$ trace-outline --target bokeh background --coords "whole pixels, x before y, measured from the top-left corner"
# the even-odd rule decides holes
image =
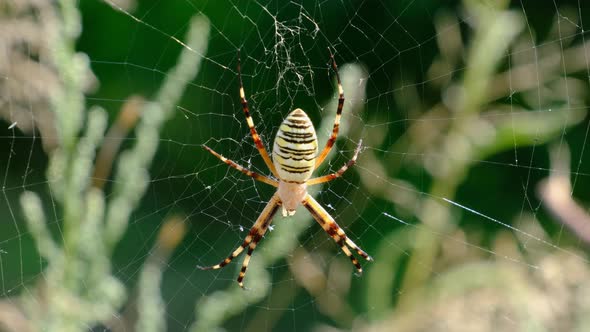
[[[0,0],[0,220],[0,331],[346,331],[585,331],[590,329],[590,271],[587,253],[590,236],[587,136],[590,53],[585,27],[590,23],[590,9],[584,1],[427,1],[170,1],[94,0],[74,1]],[[334,172],[351,157],[359,139],[364,143],[357,164],[340,179],[311,190],[352,239],[373,256],[375,262],[362,262],[366,273],[356,277],[350,262],[303,208],[289,220],[279,216],[253,256],[242,291],[235,281],[242,258],[220,271],[200,271],[196,266],[216,264],[240,243],[274,191],[229,168],[202,149],[203,144],[260,173],[269,175],[250,137],[239,103],[237,72],[238,49],[241,55],[245,88],[259,133],[269,148],[280,123],[289,111],[300,106],[311,116],[322,145],[329,134],[336,109],[335,77],[329,63],[330,50],[338,63],[346,97],[340,139],[320,174]]]

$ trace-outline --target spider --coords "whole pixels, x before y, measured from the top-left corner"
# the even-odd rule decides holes
[[[355,150],[352,158],[336,172],[315,178],[311,178],[313,171],[319,167],[331,150],[338,135],[340,119],[344,103],[344,93],[340,79],[336,62],[330,51],[331,62],[337,78],[339,96],[337,110],[332,132],[323,150],[317,155],[318,147],[315,129],[310,119],[302,109],[298,108],[292,111],[283,121],[280,126],[274,141],[272,162],[256,129],[250,113],[248,103],[246,99],[241,76],[241,64],[239,56],[237,70],[240,87],[239,92],[242,106],[251,135],[256,146],[266,165],[277,180],[254,172],[224,157],[207,146],[203,145],[205,149],[231,167],[261,182],[278,188],[252,227],[241,245],[237,248],[226,258],[218,264],[206,267],[198,266],[201,270],[219,269],[225,266],[242,253],[244,249],[248,247],[247,253],[237,280],[240,287],[244,288],[243,281],[251,256],[257,245],[267,231],[272,219],[281,206],[283,216],[294,216],[297,207],[301,204],[308,210],[313,217],[341,248],[360,274],[362,273],[361,265],[351,252],[351,248],[368,261],[373,259],[350,239],[330,215],[312,196],[307,193],[307,187],[330,181],[342,176],[345,171],[355,163],[362,144],[362,139]]]

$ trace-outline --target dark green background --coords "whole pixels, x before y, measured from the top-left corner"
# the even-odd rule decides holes
[[[305,84],[312,88],[313,96],[296,83],[294,73],[289,71],[277,88],[277,72],[284,58],[277,63],[272,48],[275,44],[274,20],[257,5],[248,1],[140,1],[132,14],[145,23],[140,23],[100,1],[86,0],[80,2],[83,24],[78,50],[90,56],[92,69],[100,82],[98,89],[87,96],[87,106],[99,104],[107,109],[113,122],[125,99],[134,93],[150,98],[160,86],[166,71],[174,65],[181,48],[170,36],[182,39],[192,15],[203,12],[213,24],[207,57],[198,75],[188,87],[174,118],[164,127],[157,156],[151,168],[152,182],[139,209],[134,213],[126,236],[117,249],[113,262],[115,275],[131,287],[135,284],[138,273],[163,219],[174,212],[188,215],[189,232],[173,257],[164,279],[163,294],[167,304],[169,331],[178,331],[188,326],[194,317],[194,305],[198,298],[234,281],[235,269],[213,274],[196,270],[196,265],[214,263],[240,241],[239,225],[248,228],[272,193],[272,189],[231,173],[199,147],[207,142],[222,153],[244,164],[251,160],[256,171],[266,173],[262,160],[256,156],[240,109],[235,71],[238,47],[242,53],[244,81],[258,127],[268,146],[283,116],[295,107],[303,107],[315,123],[334,110],[319,110],[332,96],[334,87],[328,61],[327,47],[334,48],[338,64],[359,63],[365,66],[369,74],[364,115],[358,121],[368,123],[377,119],[388,131],[384,146],[371,146],[375,149],[387,148],[413,123],[404,109],[398,109],[391,91],[402,84],[418,84],[424,110],[440,101],[440,91],[425,84],[425,71],[438,54],[433,18],[442,11],[458,12],[458,1],[303,1],[296,5],[280,0],[264,5],[279,20],[295,26],[302,10],[313,18],[321,30],[314,39],[308,34],[312,26],[305,22],[300,41],[288,40],[294,61],[313,69],[314,77],[305,77]],[[53,231],[59,238],[60,210],[54,211],[44,174],[47,161],[38,138],[10,131],[5,124],[0,126],[0,171],[3,187],[0,203],[0,265],[2,269],[0,295],[5,296],[20,292],[31,285],[44,267],[22,219],[18,198],[24,189],[42,193]],[[558,247],[577,240],[566,233],[559,233],[562,227],[545,215],[534,193],[535,183],[546,176],[550,167],[545,145],[518,149],[519,160],[530,162],[533,168],[514,166],[514,150],[491,157],[492,163],[476,162],[454,200],[501,221],[510,221],[523,209],[535,213],[552,234],[561,234],[554,242]],[[383,217],[382,211],[396,211],[391,204],[374,197],[365,209],[353,209],[339,199],[364,189],[356,187],[356,174],[349,172],[345,181],[331,183],[319,197],[320,201],[335,208],[334,216],[342,219],[347,231],[361,236],[358,242],[370,253],[385,234],[400,226]],[[285,310],[278,327],[286,329],[306,330],[327,319],[315,309],[312,297],[303,290]],[[523,1],[510,4],[518,11],[526,13],[530,30],[535,31],[535,43],[542,43],[556,11],[553,1]],[[570,144],[573,162],[582,164],[573,195],[587,202],[589,180],[587,175],[588,153],[582,155],[588,120],[561,136]],[[404,163],[404,151],[398,151],[388,159],[403,166],[395,176],[411,182],[421,191],[427,192],[431,180],[427,172]],[[490,236],[503,227],[491,223],[473,222],[472,215],[462,212],[461,225]],[[311,250],[324,241],[324,234],[314,224],[301,239],[301,245]],[[275,282],[293,282],[284,261],[271,268]],[[229,321],[227,327],[231,330],[245,326],[249,315],[260,308],[253,308]],[[559,6],[570,4],[581,12],[583,23],[590,22],[590,13],[584,4],[577,1],[559,1]],[[353,289],[350,304],[360,314],[370,309],[363,306],[360,294]],[[354,222],[360,212],[365,220],[374,220],[372,229],[363,229],[363,223]],[[467,22],[460,22],[466,42],[471,37]],[[222,217],[233,226],[211,219],[210,215]],[[333,165],[344,162],[350,151],[346,151]],[[464,71],[458,70],[451,75],[459,80]],[[124,144],[124,148],[134,144],[132,135]],[[354,277],[353,287],[363,282]],[[216,186],[210,191],[203,190],[208,185]],[[516,97],[503,103],[519,102]],[[305,52],[295,50],[300,44]]]

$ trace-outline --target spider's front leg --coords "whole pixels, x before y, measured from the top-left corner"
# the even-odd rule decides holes
[[[202,270],[218,269],[222,268],[231,262],[235,258],[241,254],[247,246],[248,250],[238,277],[237,281],[240,287],[244,289],[243,281],[252,254],[258,243],[262,238],[268,229],[273,217],[281,204],[280,200],[277,194],[275,194],[268,203],[250,230],[249,233],[244,240],[241,246],[237,248],[225,259],[216,265],[204,267],[202,265],[197,267]]]
[[[339,98],[338,99],[338,104],[332,132],[324,148],[318,156],[316,160],[315,169],[317,169],[323,162],[333,147],[338,136],[340,121],[343,109],[345,99],[344,95],[344,91],[342,85],[336,62],[334,56],[328,47],[330,54],[333,69],[335,73],[337,81]]]
[[[240,86],[239,90],[240,98],[244,114],[245,114],[247,124],[250,130],[251,135],[254,142],[259,152],[265,163],[274,176],[278,178],[279,177],[274,165],[257,131],[249,110],[248,102],[245,95],[241,73],[241,61],[239,51],[238,52],[238,67],[237,65],[238,78]]]

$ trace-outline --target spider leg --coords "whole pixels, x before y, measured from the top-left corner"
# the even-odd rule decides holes
[[[373,259],[357,245],[347,237],[345,233],[338,225],[335,221],[323,207],[311,196],[307,194],[302,202],[302,204],[306,207],[313,217],[341,248],[341,249],[350,259],[352,263],[356,268],[360,275],[362,272],[362,268],[359,262],[352,254],[349,248],[354,249],[357,253],[368,261],[372,261]]]
[[[254,172],[244,167],[239,165],[231,160],[224,157],[205,145],[202,146],[212,154],[231,167],[257,180],[273,186],[278,188],[278,182],[263,175]]]
[[[332,66],[335,72],[337,80],[338,86],[339,97],[337,110],[333,128],[331,135],[328,140],[325,147],[318,156],[315,165],[316,170],[325,159],[331,150],[337,138],[339,130],[340,120],[343,108],[345,98],[344,97],[344,93],[339,74],[336,62],[334,56],[330,50],[328,49],[330,51],[330,55],[332,62]]]
[[[336,172],[334,173],[319,177],[308,180],[306,183],[308,186],[322,183],[330,181],[342,176],[343,173],[349,168],[356,163],[357,158],[361,148],[362,140],[360,140],[355,150],[352,158]]]
[[[240,87],[239,92],[242,106],[251,135],[256,146],[266,165],[276,178],[279,178],[278,174],[270,157],[256,129],[252,118],[250,114],[248,103],[245,94],[241,73],[241,62],[238,50],[238,64],[237,69]]]
[[[243,280],[252,254],[258,243],[262,238],[268,229],[268,228],[281,203],[276,193],[268,203],[250,230],[248,235],[245,238],[241,246],[235,249],[229,256],[219,263],[215,265],[205,267],[201,266],[197,266],[199,269],[204,270],[218,269],[222,268],[231,262],[236,257],[240,255],[246,247],[249,247],[237,280],[240,287],[244,289]]]

